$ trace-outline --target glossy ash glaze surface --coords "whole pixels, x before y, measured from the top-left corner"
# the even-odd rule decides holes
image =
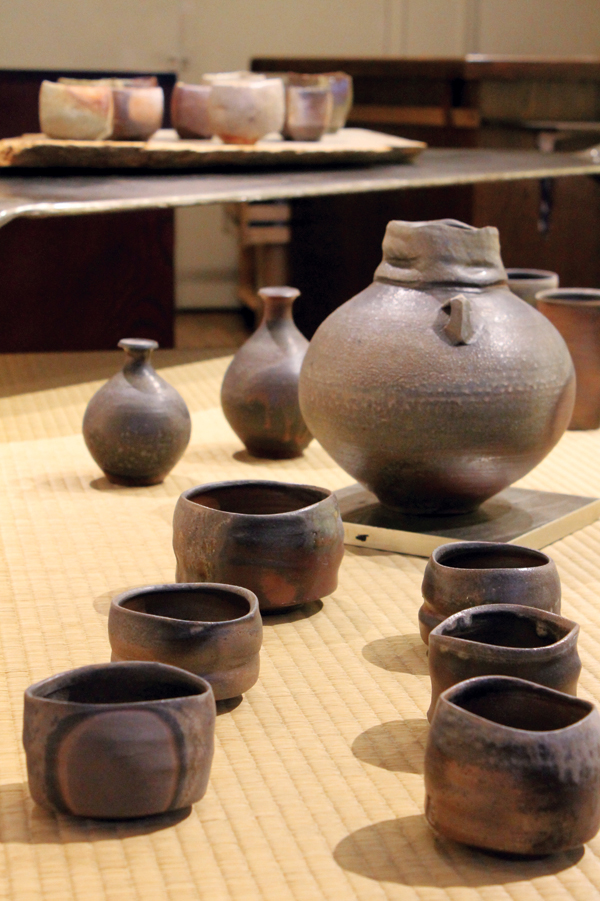
[[[44,808],[77,816],[114,819],[148,816],[186,807],[202,798],[206,790],[213,756],[215,717],[215,700],[209,684],[199,677],[164,664],[135,662],[104,664],[84,667],[54,676],[26,689],[23,740],[26,754],[29,785],[33,799]]]
[[[581,664],[577,649],[579,627],[575,622],[549,612],[512,604],[490,604],[465,610],[448,617],[429,634],[428,663],[432,686],[431,704],[428,713],[428,720],[432,718],[439,695],[448,688],[462,680],[485,675],[502,675],[520,678],[576,696]]]
[[[574,363],[577,385],[574,410],[569,425],[569,429],[576,430],[597,429],[600,425],[600,290],[592,289],[565,288],[556,290],[539,292],[536,296],[537,309],[557,328],[565,340]]]
[[[543,552],[516,545],[490,542],[458,542],[441,545],[434,550],[426,566],[421,590],[424,602],[419,611],[419,626],[422,638],[427,643],[430,631],[448,617],[464,609],[485,604],[517,604],[561,614],[561,588],[559,576],[554,562]]]
[[[440,695],[428,738],[425,755],[426,817],[433,829],[446,837],[465,844],[501,852],[524,855],[546,855],[576,848],[594,837],[600,825],[600,715],[591,703],[526,681],[500,676],[485,676],[459,683]]]
[[[225,374],[221,391],[221,404],[228,422],[253,456],[276,459],[300,456],[312,439],[301,413],[298,398],[298,381],[308,342],[293,323],[292,306],[299,293],[298,289],[287,287],[272,287],[258,291],[264,303],[264,314],[260,326],[236,354]]]
[[[384,255],[373,284],[333,312],[318,328],[307,351],[300,378],[300,405],[309,429],[341,467],[377,496],[382,504],[409,514],[431,515],[469,512],[528,472],[552,449],[569,423],[574,395],[574,371],[565,343],[546,318],[509,292],[499,250],[498,231],[493,228],[478,229],[450,220],[432,222],[389,222],[383,245]]]
[[[343,555],[343,527],[337,499],[329,490],[309,486],[265,481],[214,482],[183,492],[176,506],[173,524],[173,545],[177,561],[176,578],[178,582],[218,582],[245,586],[257,595],[261,611],[269,611],[301,605],[330,595],[337,588],[337,574]]]
[[[156,373],[150,361],[151,352],[158,347],[156,342],[143,339],[124,339],[118,344],[128,355],[124,368],[105,384],[90,400],[83,421],[83,435],[90,454],[112,483],[127,485],[150,485],[162,482],[183,454],[189,442],[191,431],[191,420],[187,406],[178,392]]]
[[[113,660],[152,660],[176,666],[201,676],[211,685],[216,701],[236,697],[249,690],[256,682],[259,674],[259,654],[262,641],[262,623],[256,595],[244,588],[228,585],[206,584],[165,584],[130,590],[113,599],[109,615],[108,630]]]

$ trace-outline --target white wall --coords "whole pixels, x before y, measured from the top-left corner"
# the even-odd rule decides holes
[[[0,0],[0,68],[80,68],[179,71],[184,79],[194,81],[202,72],[246,67],[252,56],[267,55],[327,56],[454,56],[472,52],[527,55],[571,56],[600,53],[600,0]],[[235,304],[236,241],[226,228],[220,208],[200,208],[177,211],[177,289],[179,306],[230,306]]]

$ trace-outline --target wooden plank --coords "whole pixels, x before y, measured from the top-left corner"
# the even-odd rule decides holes
[[[253,145],[225,144],[216,140],[181,140],[172,130],[163,130],[147,142],[125,141],[74,141],[51,139],[43,135],[26,135],[0,140],[0,167],[49,168],[80,168],[103,169],[117,168],[182,169],[204,169],[208,167],[271,166],[277,165],[310,166],[337,163],[357,164],[379,162],[400,162],[414,157],[427,147],[425,143],[361,129],[342,129],[336,133],[324,135],[320,141],[308,142],[285,141],[278,137],[272,140],[264,139]]]

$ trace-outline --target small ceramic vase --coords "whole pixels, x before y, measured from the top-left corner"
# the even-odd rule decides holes
[[[536,306],[535,299],[535,295],[540,291],[545,290],[549,290],[558,288],[559,282],[559,277],[557,273],[551,271],[534,269],[507,268],[508,285],[512,293],[513,293],[533,306]]]
[[[285,117],[285,94],[282,79],[250,78],[231,78],[233,79],[213,82],[208,101],[208,120],[211,133],[218,136],[226,143],[253,144],[268,134],[282,131]]]
[[[239,481],[207,484],[184,491],[176,505],[173,524],[173,545],[177,561],[176,578],[177,582],[215,582],[244,586],[257,595],[261,612],[279,610],[312,602],[333,593],[337,586],[337,574],[343,555],[344,532],[337,499],[331,491],[317,487],[268,481]]]
[[[263,319],[258,329],[238,351],[226,371],[221,388],[221,402],[224,414],[232,428],[253,456],[275,459],[291,458],[301,455],[312,439],[301,413],[298,398],[298,383],[301,366],[309,343],[296,327],[292,317],[292,304],[299,294],[297,289],[286,287],[261,289],[259,293],[264,303]]]
[[[184,139],[206,139],[211,137],[211,132],[208,121],[208,99],[211,89],[211,85],[207,84],[194,85],[177,82],[173,90],[171,98],[171,120],[180,137]]]
[[[594,837],[600,825],[600,715],[591,703],[527,681],[503,676],[484,676],[459,683],[440,695],[430,730],[425,753],[426,818],[434,830],[446,837],[468,845],[504,853],[524,855],[546,855],[576,848]]]
[[[435,549],[426,566],[421,590],[424,602],[419,611],[419,626],[422,639],[427,644],[430,631],[448,617],[462,610],[485,604],[518,604],[560,614],[561,594],[560,580],[554,562],[543,552],[511,544],[487,542],[457,542],[442,545]]]
[[[476,676],[491,675],[514,676],[576,696],[581,664],[577,650],[579,627],[576,623],[555,614],[529,607],[506,604],[491,604],[467,609],[449,617],[432,630],[429,636],[428,664],[432,685],[431,703],[427,716],[431,721],[439,695],[456,683]]]
[[[213,756],[215,717],[215,700],[209,684],[201,678],[176,668],[158,663],[133,662],[86,666],[51,677],[28,688],[25,694],[23,741],[26,755],[29,786],[34,801],[51,811],[85,817],[119,819],[149,816],[187,807],[202,798],[206,790]]]
[[[113,598],[109,614],[108,631],[113,661],[132,660],[152,660],[175,666],[201,676],[210,684],[217,701],[236,697],[246,692],[256,683],[259,673],[259,653],[262,641],[262,622],[255,593],[240,587],[206,584],[163,584],[131,590]]]
[[[122,371],[113,376],[90,400],[83,419],[83,435],[89,451],[108,479],[115,484],[138,486],[161,483],[183,454],[189,442],[191,431],[191,419],[186,405],[179,393],[156,373],[150,361],[150,354],[159,346],[155,341],[144,339],[123,339],[118,344],[126,353],[127,359]]]
[[[328,129],[333,111],[333,95],[331,89],[314,86],[306,86],[288,85],[286,89],[286,117],[284,131],[285,136],[297,141],[318,141]]]
[[[114,113],[112,89],[106,84],[66,84],[44,80],[41,84],[39,96],[39,110],[40,128],[47,137],[57,139],[88,140],[99,140],[108,138],[112,134]]]
[[[353,103],[353,84],[352,77],[346,73],[342,72],[331,72],[326,74],[329,80],[333,96],[333,109],[329,128],[330,133],[344,127]]]
[[[576,378],[576,389],[575,404],[569,426],[569,430],[587,430],[600,428],[600,290],[587,288],[563,288],[550,291],[539,292],[536,296],[536,305],[540,313],[547,317],[564,338],[574,363]]]

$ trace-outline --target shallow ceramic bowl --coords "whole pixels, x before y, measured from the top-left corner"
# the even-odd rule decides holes
[[[257,595],[261,611],[271,611],[305,604],[331,594],[337,588],[337,572],[343,556],[343,527],[337,499],[330,491],[312,486],[281,483],[272,481],[235,481],[206,484],[184,491],[176,506],[173,525],[173,545],[177,561],[176,578],[177,582],[216,582],[245,586]]]
[[[208,101],[208,123],[212,134],[218,136],[226,143],[253,144],[269,133],[280,132],[283,128],[285,116],[285,94],[282,79],[250,78],[232,78],[231,80],[215,81],[212,85]]]
[[[534,306],[536,305],[535,296],[539,291],[545,290],[556,289],[559,284],[559,277],[557,273],[551,271],[535,269],[510,268],[506,270],[508,278],[508,285],[511,291],[526,302]]]
[[[244,588],[227,585],[205,584],[162,584],[128,591],[113,599],[109,615],[108,630],[112,651],[112,660],[153,660],[179,667],[203,677],[211,684],[216,701],[236,697],[251,689],[257,680],[259,672],[259,653],[262,641],[262,623],[256,595]]]
[[[33,799],[41,806],[57,812],[86,817],[116,819],[148,816],[186,807],[202,798],[206,791],[213,754],[215,718],[215,699],[210,685],[202,678],[161,663],[129,662],[87,666],[56,675],[28,688],[25,693],[23,740],[26,754],[29,785]]]
[[[467,609],[449,617],[430,632],[428,662],[432,685],[431,705],[428,712],[428,720],[432,718],[438,698],[442,691],[463,680],[482,675],[505,675],[525,679],[575,696],[581,665],[577,650],[579,626],[572,621],[549,612],[523,606],[504,604],[491,604]]]
[[[461,843],[500,852],[524,855],[546,855],[575,848],[594,837],[600,825],[600,715],[591,703],[524,680],[501,676],[483,676],[459,683],[440,695],[430,730],[425,755],[426,818],[436,832]]]
[[[173,90],[171,98],[171,119],[173,127],[177,130],[179,136],[185,139],[205,139],[211,137],[211,132],[208,121],[208,99],[211,89],[211,84],[194,85],[177,82]]]
[[[464,609],[485,604],[516,604],[533,607],[559,614],[561,597],[560,581],[554,562],[543,552],[516,545],[490,542],[458,542],[441,545],[435,549],[426,566],[422,586],[423,603],[418,614],[421,637],[426,644],[430,631],[447,617]]]

